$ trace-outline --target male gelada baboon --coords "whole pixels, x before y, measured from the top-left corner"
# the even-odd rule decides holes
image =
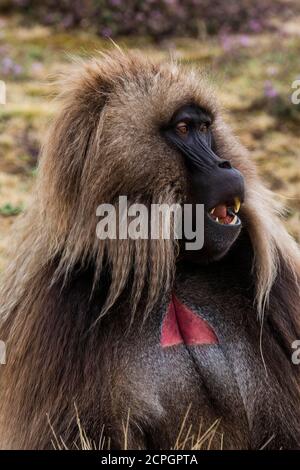
[[[203,448],[298,448],[300,443],[300,369],[291,361],[293,340],[300,339],[299,304],[299,250],[280,222],[277,202],[257,176],[254,163],[224,122],[215,97],[202,76],[195,71],[171,63],[157,64],[140,55],[117,50],[85,63],[63,80],[61,105],[42,150],[36,194],[31,206],[15,230],[18,234],[12,262],[2,283],[0,339],[6,342],[8,364],[1,366],[0,395],[1,443],[3,448],[52,448],[53,432],[70,448],[77,446],[79,433],[75,407],[85,434],[97,444],[101,435],[109,439],[111,448],[123,448],[125,426],[127,447],[165,449],[184,444],[188,448],[216,422],[219,426]],[[187,252],[175,240],[99,240],[96,236],[96,208],[102,203],[117,204],[119,195],[126,195],[129,202],[183,204],[187,201],[205,204],[205,246],[198,252]]]

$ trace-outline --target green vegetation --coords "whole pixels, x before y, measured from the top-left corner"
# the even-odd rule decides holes
[[[13,206],[12,204],[8,203],[0,207],[0,215],[4,216],[5,217],[10,216],[14,216],[19,215],[22,211],[22,207],[20,206]]]

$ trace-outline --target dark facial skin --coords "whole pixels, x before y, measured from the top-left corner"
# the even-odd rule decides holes
[[[232,166],[228,160],[221,159],[215,151],[213,135],[211,130],[212,118],[206,111],[195,105],[186,105],[177,111],[163,132],[169,143],[177,149],[183,155],[188,175],[189,189],[188,202],[194,204],[204,204],[205,211],[204,226],[204,245],[202,249],[197,251],[184,251],[184,258],[194,262],[205,263],[217,260],[224,256],[238,237],[242,227],[241,221],[237,215],[238,205],[244,201],[244,181],[240,172]],[[217,214],[226,212],[227,218],[218,218],[210,212],[213,211]]]

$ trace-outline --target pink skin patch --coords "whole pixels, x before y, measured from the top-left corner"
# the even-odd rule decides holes
[[[173,294],[172,298],[163,321],[161,337],[161,347],[167,347],[182,344],[190,345],[211,344],[218,344],[218,339],[214,332],[207,322],[193,312],[186,306],[181,303]]]

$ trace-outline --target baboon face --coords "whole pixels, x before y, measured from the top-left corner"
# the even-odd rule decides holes
[[[204,247],[196,253],[185,252],[185,257],[197,262],[206,262],[219,259],[226,253],[236,239],[240,232],[242,224],[238,214],[241,204],[244,200],[244,180],[240,172],[231,165],[230,161],[218,156],[212,130],[213,117],[208,111],[194,104],[189,104],[182,107],[175,112],[170,122],[162,131],[169,143],[182,154],[186,169],[188,194],[187,199],[192,205],[203,204],[205,209],[204,216]]]
[[[141,112],[137,104],[134,116],[124,98],[121,106],[118,100],[111,102],[105,115],[111,127],[104,130],[108,142],[114,142],[113,153],[118,156],[118,167],[116,171],[120,174],[122,188],[120,192],[129,198],[138,196],[156,202],[160,201],[169,203],[178,202],[192,204],[195,215],[196,204],[204,204],[204,245],[200,250],[192,251],[184,250],[186,240],[182,241],[181,255],[193,262],[206,263],[220,259],[226,254],[239,235],[243,224],[238,214],[241,205],[244,201],[244,179],[240,171],[234,167],[229,158],[224,158],[226,152],[219,154],[214,134],[214,114],[199,104],[201,97],[196,104],[184,97],[179,106],[172,102],[166,102],[168,110],[160,116],[158,110],[158,104],[151,102],[148,95],[144,102],[145,109]],[[193,216],[190,223],[195,224],[197,218]],[[218,147],[223,147],[221,142]]]
[[[237,238],[241,230],[242,224],[238,214],[240,207],[244,200],[244,180],[242,175],[224,155],[219,155],[214,135],[214,114],[199,104],[183,100],[183,104],[167,103],[169,109],[161,119],[155,115],[158,106],[149,103],[149,109],[144,111],[145,119],[137,105],[135,117],[131,115],[128,106],[121,107],[118,101],[107,112],[107,119],[110,123],[110,128],[106,130],[108,142],[114,141],[114,152],[118,157],[119,167],[117,171],[122,174],[122,193],[130,197],[135,191],[137,195],[150,196],[156,203],[161,195],[161,202],[174,202],[170,196],[170,192],[181,194],[181,203],[191,203],[195,214],[196,204],[204,204],[204,247],[197,251],[184,251],[184,257],[192,261],[205,263],[217,260],[225,255]],[[192,224],[196,222],[196,217],[192,217]],[[187,246],[184,239],[181,247]],[[126,141],[126,150],[123,149]]]

